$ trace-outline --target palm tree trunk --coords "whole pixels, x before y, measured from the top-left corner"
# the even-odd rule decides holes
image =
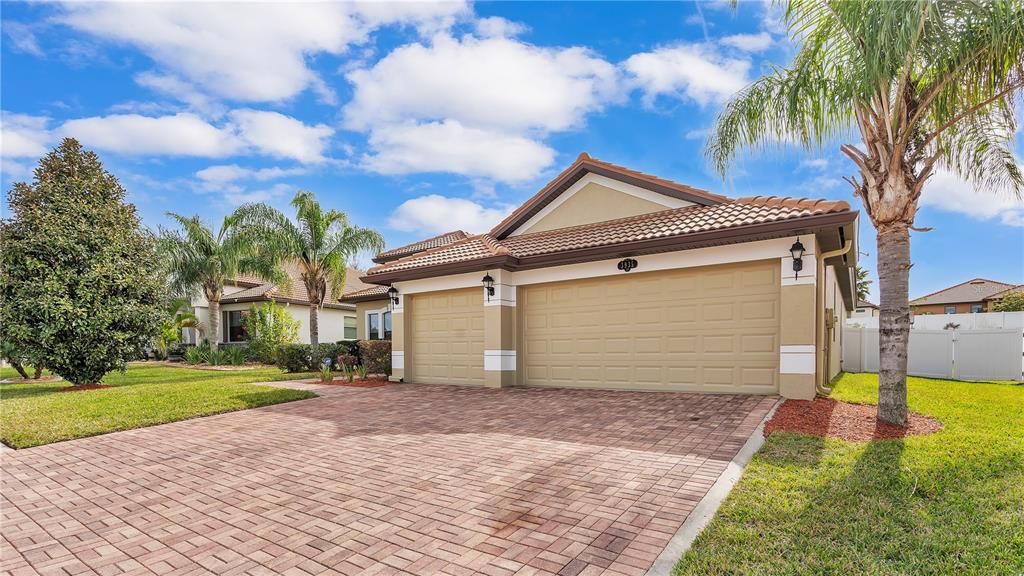
[[[319,342],[318,341],[318,316],[319,308],[315,303],[311,303],[309,313],[309,327],[311,348],[314,359],[318,364],[320,360],[317,351]]]
[[[220,328],[220,293],[210,291],[205,294],[208,301],[208,325],[207,338],[213,348],[218,348],[221,341]]]
[[[905,427],[907,420],[907,387],[906,380],[907,356],[910,328],[909,286],[910,252],[909,226],[905,223],[895,222],[879,227],[877,235],[878,270],[880,294],[879,347],[880,358],[878,420]]]

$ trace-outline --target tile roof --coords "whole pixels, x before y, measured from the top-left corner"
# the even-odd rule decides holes
[[[456,230],[441,234],[437,236],[382,252],[373,257],[373,261],[380,264],[429,249],[449,244],[453,242],[467,238],[469,235],[465,232],[461,230]]]
[[[909,303],[914,306],[933,304],[947,304],[969,302],[981,302],[989,297],[1013,287],[1015,285],[981,278],[975,278],[913,300]]]
[[[813,200],[757,196],[706,206],[690,206],[602,222],[514,236],[499,241],[489,234],[472,236],[454,243],[408,256],[370,269],[367,273],[368,278],[385,273],[505,256],[523,258],[640,241],[683,236],[697,233],[790,220],[831,213],[849,212],[850,206],[844,201]]]
[[[673,196],[686,198],[702,205],[713,204],[731,201],[728,197],[712,193],[707,191],[596,159],[584,152],[577,157],[576,161],[547,184],[540,191],[511,213],[489,232],[493,236],[503,238],[588,172],[605,175],[654,189]]]
[[[860,308],[864,307],[875,308],[875,309],[879,308],[878,305],[866,300],[858,300],[857,303],[856,307]]]
[[[222,303],[234,302],[278,300],[309,304],[309,296],[301,277],[301,270],[297,262],[291,262],[283,266],[291,279],[289,284],[280,286],[262,280],[256,279],[260,284],[241,291],[225,295],[221,299]],[[325,300],[325,305],[332,306],[340,306],[336,302],[341,293],[377,287],[361,282],[360,277],[365,273],[355,268],[349,266],[344,285],[337,295],[331,294]],[[232,280],[239,285],[250,282],[256,278],[250,277],[240,277]],[[352,306],[344,305],[347,309]]]
[[[379,299],[384,299],[389,288],[387,285],[370,285],[369,287],[349,292],[344,293],[340,299],[342,302]]]

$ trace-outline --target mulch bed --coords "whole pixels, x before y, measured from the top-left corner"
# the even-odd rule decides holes
[[[83,391],[110,388],[114,387],[110,385],[94,384],[88,384],[86,385],[76,386],[72,386],[65,388],[58,389],[57,392],[64,392]]]
[[[391,382],[384,378],[368,378],[349,382],[343,379],[336,379],[331,382],[327,383],[317,380],[313,380],[314,383],[335,386],[341,386],[361,388],[373,388],[385,386],[391,383]]]
[[[914,413],[908,414],[908,426],[904,428],[883,422],[878,422],[876,418],[877,406],[842,402],[827,398],[817,398],[811,401],[797,400],[787,400],[778,408],[770,421],[765,425],[764,432],[765,437],[777,431],[795,432],[822,437],[836,438],[851,441],[862,441],[900,438],[912,435],[921,435],[935,433],[942,429],[942,424],[935,419]]]

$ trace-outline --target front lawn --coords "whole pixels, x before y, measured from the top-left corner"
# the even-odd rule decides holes
[[[909,378],[909,402],[911,410],[940,419],[945,428],[937,434],[863,443],[854,443],[788,433],[773,434],[755,457],[711,523],[677,565],[673,574],[985,574],[1024,574],[1024,386]],[[837,400],[877,404],[877,376],[869,374],[843,374],[832,394]]]
[[[138,363],[130,365],[126,373],[109,373],[102,383],[113,388],[82,391],[59,392],[69,386],[66,382],[31,382],[0,385],[0,439],[9,446],[20,448],[214,414],[314,397],[312,392],[254,385],[249,383],[306,378],[310,375],[284,373],[276,368],[235,371],[212,371],[153,364]],[[3,369],[2,376],[9,377],[14,369]]]

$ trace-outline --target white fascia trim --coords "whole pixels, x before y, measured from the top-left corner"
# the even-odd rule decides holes
[[[484,370],[493,372],[498,371],[516,371],[516,350],[484,350]]]
[[[670,208],[678,208],[693,205],[694,203],[669,196],[604,176],[592,173],[588,173],[562,193],[540,211],[509,234],[509,236],[516,236],[523,233],[552,212],[588,184],[593,183],[645,200]]]
[[[483,289],[484,306],[499,306],[516,307],[516,286],[495,283],[495,296],[488,296]]]
[[[404,351],[392,351],[392,369],[404,369]]]
[[[780,359],[779,370],[780,374],[806,374],[813,375],[816,371],[815,353],[811,345],[811,352],[780,352]]]

